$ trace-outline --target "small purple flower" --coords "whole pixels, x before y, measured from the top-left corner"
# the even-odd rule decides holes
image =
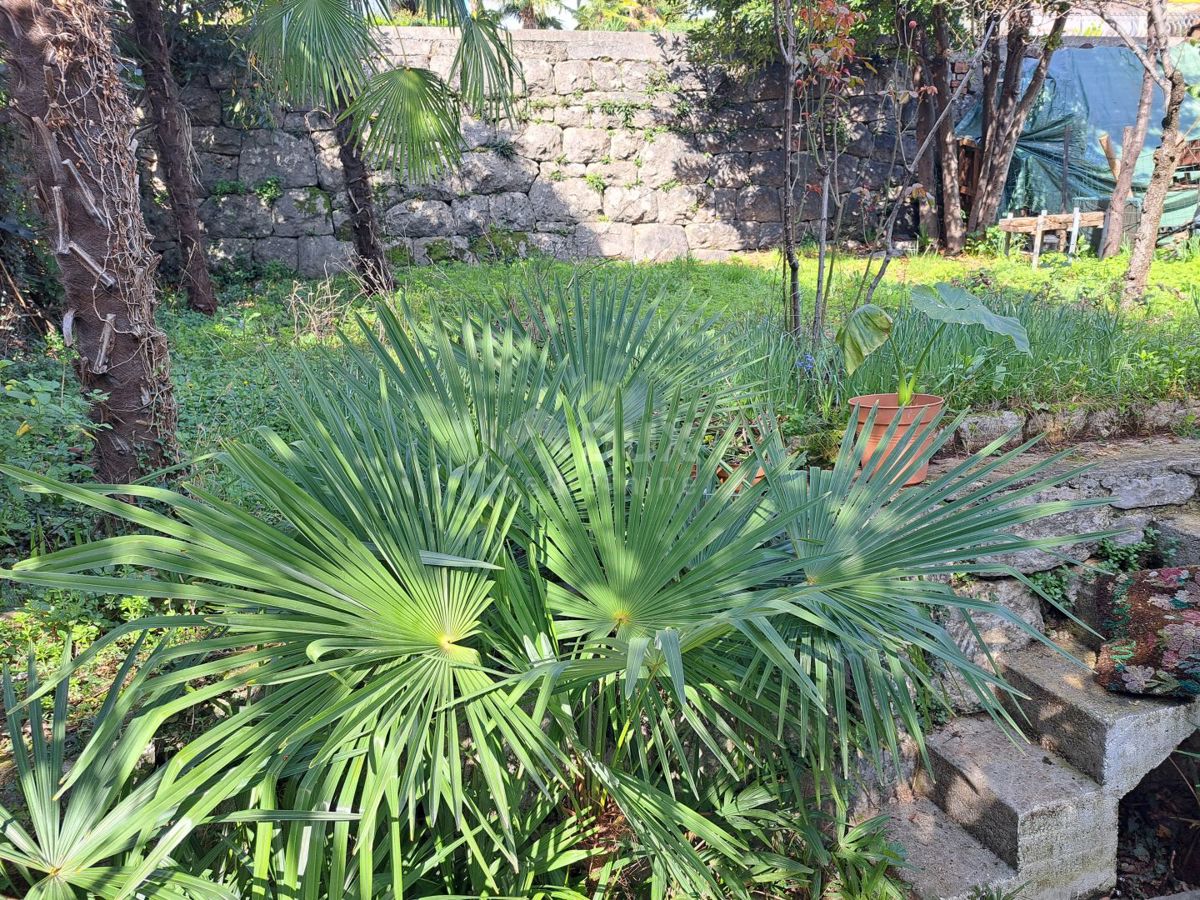
[[[816,361],[812,354],[806,352],[802,357],[796,360],[795,366],[807,373],[811,373],[815,367]]]

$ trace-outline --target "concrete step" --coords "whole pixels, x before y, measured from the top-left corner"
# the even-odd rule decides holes
[[[947,814],[927,799],[920,798],[912,802],[893,805],[886,810],[889,817],[888,835],[905,848],[908,867],[901,872],[902,876],[921,900],[969,900],[973,888],[989,887],[1008,891],[1020,884],[1015,871],[949,818]]]
[[[1079,642],[1063,642],[1063,648],[1089,667],[1085,668],[1040,643],[1002,657],[1001,664],[1006,681],[1029,699],[1006,697],[1005,702],[1021,727],[1044,748],[1062,757],[1110,791],[1122,795],[1135,787],[1142,777],[1161,762],[1197,728],[1196,707],[1190,703],[1113,694],[1094,682],[1090,667],[1096,656]]]
[[[928,745],[932,769],[919,783],[920,790],[977,840],[1017,872],[1029,895],[1040,900],[1072,900],[1105,890],[1114,882],[1117,833],[1117,797],[1107,794],[1095,781],[1063,760],[1013,738],[986,716],[960,718],[929,738]]]

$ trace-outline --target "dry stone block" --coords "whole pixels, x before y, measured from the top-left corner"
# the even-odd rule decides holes
[[[529,95],[535,95],[547,92],[554,87],[554,72],[553,65],[544,59],[534,58],[525,58],[521,59],[522,67],[522,72]]]
[[[713,159],[707,154],[697,149],[680,135],[669,133],[658,136],[644,147],[640,156],[642,163],[640,174],[644,183],[653,188],[658,188],[670,183],[697,184],[705,181],[714,173]]]
[[[203,79],[198,78],[191,81],[180,89],[180,101],[186,110],[192,126],[212,126],[219,125],[221,120],[221,104],[217,93],[208,86]]]
[[[684,226],[663,224],[640,224],[633,227],[633,256],[635,260],[656,262],[670,260],[686,256],[690,250]]]
[[[1160,542],[1172,551],[1168,560],[1172,565],[1185,566],[1200,565],[1200,508],[1193,503],[1183,507],[1165,510],[1155,514],[1153,524],[1160,534]]]
[[[535,232],[527,235],[531,246],[541,253],[559,260],[570,260],[574,254],[574,237],[555,233]]]
[[[782,188],[786,182],[786,165],[783,152],[778,150],[750,153],[749,158],[749,182],[755,185]]]
[[[344,190],[345,184],[338,148],[321,146],[316,151],[317,184],[323,190],[331,192],[340,192]]]
[[[254,194],[209,197],[200,203],[199,214],[209,233],[220,238],[237,238],[266,237],[272,234],[274,224],[271,209]]]
[[[485,231],[491,220],[491,202],[487,196],[479,195],[474,195],[454,200],[451,205],[453,221],[453,230],[459,234],[470,235],[476,235]]]
[[[598,91],[615,91],[621,88],[621,78],[620,71],[617,65],[611,62],[603,61],[596,61],[591,63],[590,72],[594,88]]]
[[[1113,512],[1109,506],[1093,506],[1050,515],[1012,529],[1013,533],[1022,538],[1056,538],[1078,536],[1107,530],[1113,523]],[[1033,549],[986,557],[989,564],[997,563],[1010,566],[1023,574],[1029,574],[1058,567],[1071,560],[1082,562],[1098,547],[1098,540],[1090,540],[1067,547],[1052,553],[1039,549]],[[1075,500],[1096,496],[1094,492],[1086,488],[1058,487],[1035,493],[1027,502]]]
[[[689,247],[696,249],[738,250],[745,248],[747,241],[743,230],[733,224],[723,223],[708,223],[686,225],[686,231]]]
[[[219,264],[226,263],[231,263],[238,260],[251,260],[255,241],[245,238],[232,238],[224,237],[210,240],[207,245],[208,255],[211,261]]]
[[[1131,509],[1184,504],[1196,495],[1196,482],[1191,476],[1182,473],[1162,472],[1158,473],[1116,474],[1101,479],[1100,484],[1112,492],[1111,506],[1118,509]]]
[[[1022,432],[1025,422],[1025,414],[1013,411],[1002,411],[991,413],[980,413],[967,416],[958,429],[958,439],[963,448],[970,453],[974,453],[1015,430],[1015,434],[1002,446],[1006,449],[1020,444],[1022,440]]]
[[[616,159],[629,159],[641,152],[646,145],[646,141],[641,132],[624,129],[616,129],[611,133],[610,155]]]
[[[580,91],[586,92],[593,90],[593,82],[589,62],[582,60],[571,60],[557,63],[554,67],[554,84],[556,92],[563,95],[571,94]]]
[[[736,217],[744,221],[763,222],[779,222],[781,218],[781,207],[779,194],[776,189],[755,184],[743,188],[737,193],[736,206]]]
[[[525,230],[531,228],[533,224],[533,210],[531,202],[526,194],[517,192],[509,192],[492,196],[490,200],[490,217],[495,226],[506,229]]]
[[[658,212],[658,221],[664,224],[684,224],[709,221],[713,218],[708,205],[711,191],[701,186],[684,185],[672,188],[668,190],[656,192]]]
[[[1027,421],[1026,431],[1030,436],[1043,435],[1047,445],[1053,447],[1061,446],[1082,435],[1086,431],[1088,414],[1085,409],[1065,409],[1049,412],[1036,412],[1030,415]]]
[[[218,182],[232,182],[237,180],[239,162],[237,156],[199,151],[196,154],[198,165],[198,175],[201,187],[206,192],[211,192]]]
[[[612,220],[618,222],[641,223],[654,222],[657,214],[657,202],[654,192],[644,187],[626,187],[617,186],[606,189],[603,198],[604,213]]]
[[[736,152],[715,155],[712,159],[712,184],[719,188],[740,188],[746,185],[750,181],[749,164],[749,153]]]
[[[346,241],[341,241],[330,235],[300,237],[298,241],[298,257],[297,270],[303,278],[320,278],[330,276],[349,269],[353,265],[354,253],[353,243]]]
[[[329,195],[317,188],[285,190],[273,205],[274,234],[278,237],[294,237],[333,234],[332,212],[332,205]]]
[[[954,591],[961,596],[984,600],[996,604],[1019,622],[1000,612],[972,612],[971,616],[987,650],[997,653],[1018,650],[1028,645],[1034,638],[1028,628],[1043,633],[1045,629],[1040,598],[1014,577],[981,581],[970,581],[954,587]],[[987,660],[986,649],[977,642],[963,612],[955,610],[946,624],[946,630],[959,648],[982,666]]]
[[[282,237],[270,237],[255,241],[253,247],[253,260],[260,263],[273,262],[281,263],[292,271],[298,270],[298,240],[294,238]]]
[[[577,104],[559,106],[554,111],[553,121],[561,127],[592,127],[594,113],[590,108]]]
[[[638,169],[632,162],[620,160],[611,160],[586,164],[585,175],[598,177],[608,186],[632,186],[639,181]]]
[[[537,160],[551,160],[558,156],[562,149],[562,130],[554,124],[536,123],[529,123],[516,138],[515,145],[519,154],[527,158]]]
[[[562,136],[562,153],[570,163],[587,163],[597,161],[608,154],[609,144],[609,135],[606,130],[594,128],[571,128],[564,129]]]
[[[199,152],[229,154],[236,155],[241,151],[243,133],[235,129],[216,126],[212,127],[192,127],[192,143],[195,150]]]
[[[537,166],[528,160],[519,158],[508,160],[491,151],[465,153],[457,170],[448,178],[449,186],[457,195],[498,193],[512,191],[528,191],[537,173]]]
[[[257,129],[246,133],[240,157],[239,176],[241,181],[251,187],[255,187],[272,178],[278,178],[283,187],[307,187],[317,185],[315,153],[311,140],[294,136],[278,130]]]
[[[543,181],[539,179],[530,190],[529,194],[535,220],[539,222],[572,222],[593,219],[602,213],[602,197],[594,188],[582,179],[568,179],[558,182]]]
[[[453,218],[449,206],[442,201],[414,199],[402,202],[388,210],[384,218],[385,228],[389,235],[411,238],[438,236],[448,234],[452,230]]]
[[[469,243],[465,237],[455,235],[446,237],[428,237],[415,239],[412,243],[412,250],[415,261],[421,264],[426,264],[465,259],[469,252]]]
[[[576,231],[576,245],[579,255],[628,258],[633,254],[633,236],[634,226],[627,223],[601,222],[587,222],[579,226]]]
[[[1087,431],[1089,435],[1100,438],[1107,438],[1121,433],[1124,429],[1123,418],[1119,410],[1111,408],[1093,410],[1089,413],[1087,423]]]

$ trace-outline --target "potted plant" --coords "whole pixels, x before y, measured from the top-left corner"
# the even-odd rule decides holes
[[[882,466],[893,449],[912,431],[920,431],[936,418],[944,407],[945,399],[938,395],[917,393],[929,351],[948,325],[979,325],[993,333],[1009,336],[1018,351],[1029,353],[1028,336],[1022,324],[1015,318],[997,315],[967,290],[945,283],[917,287],[912,290],[912,309],[939,323],[912,362],[892,340],[893,320],[884,310],[873,304],[865,304],[852,312],[834,338],[842,351],[847,373],[852,375],[871,354],[886,343],[890,344],[896,366],[897,388],[894,393],[859,395],[849,400],[854,412],[856,432],[861,433],[874,410],[875,414],[864,455],[864,466],[874,459],[875,470]],[[918,484],[925,479],[929,465],[926,461],[905,481],[906,485]],[[899,423],[884,447],[880,449],[889,427],[898,417]],[[928,448],[934,437],[930,433],[922,449]]]

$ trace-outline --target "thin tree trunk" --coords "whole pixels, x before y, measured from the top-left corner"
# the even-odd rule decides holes
[[[918,223],[923,236],[937,245],[941,243],[940,204],[937,198],[939,193],[937,185],[938,153],[927,153],[917,160],[917,177],[925,196],[918,201]],[[914,72],[914,79],[918,95],[917,126],[917,138],[919,142],[935,131],[937,117],[936,98],[923,89],[933,85],[929,66],[925,61],[929,57],[923,45]]]
[[[1025,48],[1028,43],[1029,26],[1027,16],[1010,27],[1008,54],[995,113],[981,147],[982,159],[979,181],[973,202],[967,230],[972,234],[995,223],[1016,146],[1029,114],[1043,86],[1052,56],[1059,43],[1066,24],[1067,12],[1063,11],[1056,16],[1050,35],[1046,39],[1031,80],[1023,94],[1019,91]]]
[[[521,6],[519,12],[519,16],[521,23],[521,27],[525,29],[538,29],[538,20],[534,4],[530,0],[526,0]]]
[[[388,294],[394,290],[394,282],[388,260],[379,235],[378,218],[367,167],[361,155],[349,118],[342,115],[341,110],[335,129],[348,200],[349,219],[356,251],[356,267],[368,291],[373,294]]]
[[[796,99],[795,34],[791,3],[787,3],[786,18],[780,8],[780,0],[776,0],[773,6],[777,36],[781,45],[785,79],[783,99],[783,150],[786,175],[782,208],[784,253],[787,270],[787,288],[785,312],[785,327],[788,333],[798,335],[802,324],[802,297],[800,287],[799,261],[796,250],[797,241],[796,226],[796,194],[801,182],[798,170],[798,142],[795,125]]]
[[[64,342],[78,350],[76,369],[85,395],[99,390],[105,397],[93,405],[93,418],[101,426],[96,435],[97,473],[102,482],[125,483],[175,460],[176,411],[170,378],[166,338],[153,321],[157,300],[154,278],[156,263],[140,207],[134,144],[134,115],[113,51],[106,6],[101,0],[0,0],[0,40],[10,66],[7,89],[30,144],[33,175],[50,245],[56,254],[65,291]]]
[[[209,273],[203,233],[199,217],[191,160],[189,127],[172,73],[160,0],[126,0],[133,23],[134,35],[141,54],[148,101],[155,128],[165,182],[177,228],[189,305],[195,310],[212,315],[217,307],[215,289]]]
[[[950,45],[951,40],[945,7],[939,3],[933,8],[934,37],[936,56],[931,67],[937,99],[937,111],[940,116],[937,129],[937,138],[941,161],[942,185],[942,231],[945,250],[952,255],[961,253],[965,244],[965,237],[958,165],[958,141],[954,131],[953,114],[941,115],[952,102]]]
[[[983,60],[983,93],[981,103],[982,113],[980,147],[984,144],[991,131],[997,112],[999,78],[1001,70],[1001,32],[1000,28],[1001,16],[993,15],[988,18],[988,24],[991,29],[991,38],[986,42]],[[977,189],[979,170],[977,166],[975,173],[975,181],[969,186],[972,196]]]
[[[1119,172],[1105,217],[1103,228],[1104,242],[1100,250],[1100,257],[1109,257],[1119,252],[1122,244],[1126,205],[1131,194],[1136,162],[1144,147],[1156,83],[1153,71],[1144,70],[1135,124],[1129,132],[1128,139],[1123,142]]]
[[[1122,296],[1122,303],[1128,305],[1139,301],[1144,295],[1157,243],[1159,228],[1168,192],[1171,186],[1183,145],[1180,134],[1180,122],[1182,106],[1188,88],[1183,75],[1176,67],[1170,72],[1170,87],[1162,130],[1161,144],[1154,154],[1154,167],[1148,187],[1143,198],[1142,213],[1134,242]]]
[[[820,202],[820,216],[818,226],[818,252],[816,285],[814,299],[811,337],[814,348],[820,344],[824,335],[824,319],[831,273],[832,261],[827,262],[829,237],[829,206],[832,187],[831,171],[826,171],[822,179]]]

